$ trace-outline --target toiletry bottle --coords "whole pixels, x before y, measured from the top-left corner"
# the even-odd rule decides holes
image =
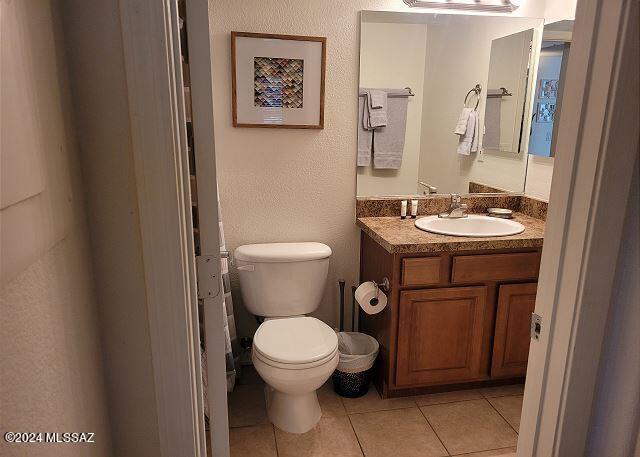
[[[407,215],[407,200],[402,200],[401,203],[401,216],[400,214],[401,219],[405,219]]]
[[[413,199],[412,201],[411,199],[411,218],[416,218],[417,216],[418,201],[417,199]]]

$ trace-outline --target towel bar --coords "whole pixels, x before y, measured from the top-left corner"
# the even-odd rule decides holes
[[[388,92],[387,97],[394,98],[411,97],[415,96],[415,95],[410,87],[405,87],[404,89],[408,91],[408,93],[389,93]],[[361,97],[366,96],[366,93],[360,91],[359,96]]]

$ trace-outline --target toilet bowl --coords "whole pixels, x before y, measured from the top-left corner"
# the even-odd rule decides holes
[[[252,361],[258,373],[266,383],[265,390],[268,417],[275,426],[289,433],[304,433],[313,428],[321,417],[321,411],[316,392],[328,379],[337,366],[338,360],[338,343],[336,334],[330,327],[319,320],[311,317],[292,317],[264,321],[255,334],[252,355]]]
[[[289,433],[304,433],[313,428],[322,415],[315,391],[326,382],[338,364],[338,339],[333,329],[320,320],[305,315],[317,309],[325,290],[331,249],[322,243],[312,242],[297,243],[275,243],[244,245],[237,248],[234,253],[240,281],[240,289],[244,305],[252,314],[266,318],[254,335],[252,350],[252,361],[258,373],[266,383],[265,390],[268,417],[275,426]]]

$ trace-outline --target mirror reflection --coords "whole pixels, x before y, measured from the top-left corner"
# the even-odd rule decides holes
[[[410,195],[433,193],[461,193],[495,191],[523,192],[524,188],[533,109],[533,94],[536,83],[533,73],[542,37],[542,20],[529,18],[453,15],[363,11],[361,18],[361,30],[357,189],[357,196]]]
[[[555,140],[557,132],[556,128],[559,118],[562,89],[564,85],[564,76],[570,48],[573,25],[573,21],[567,20],[545,25],[538,62],[534,98],[534,107],[532,115],[531,131],[528,150],[529,154],[544,157],[553,157],[555,153]]]

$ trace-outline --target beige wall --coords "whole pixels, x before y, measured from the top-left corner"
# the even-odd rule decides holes
[[[216,0],[212,3],[214,23],[214,71],[216,150],[221,201],[228,247],[232,249],[243,243],[312,240],[328,243],[333,252],[326,293],[317,315],[331,324],[337,323],[338,314],[337,279],[344,276],[348,284],[355,284],[358,279],[359,251],[359,232],[354,223],[354,198],[356,190],[356,117],[358,80],[359,30],[359,10],[411,10],[396,0],[359,0],[347,2],[339,0],[313,1],[302,2],[293,0],[247,0],[240,3],[230,0]],[[231,99],[229,34],[231,30],[242,31],[327,36],[327,52],[325,128],[320,130],[251,129],[233,128],[231,124]],[[255,325],[252,317],[247,314],[237,294],[236,311],[240,336],[251,332]],[[544,0],[530,0],[517,10],[517,16],[543,17]]]
[[[411,87],[416,96],[409,98],[407,110],[407,122],[405,134],[405,142],[401,168],[397,170],[382,170],[373,168],[373,166],[357,167],[357,193],[362,196],[412,194],[417,191],[418,171],[420,156],[420,133],[422,125],[422,89],[424,82],[425,60],[417,57],[425,55],[427,38],[427,24],[387,23],[362,22],[360,61],[360,88],[386,88],[401,89],[407,86]]]
[[[125,78],[119,7],[117,0],[94,2],[72,0],[61,2],[66,46],[73,89],[73,99],[90,229],[90,236],[99,306],[113,437],[113,449],[116,456],[155,457],[160,455],[157,414],[149,334],[139,217],[131,140],[127,90]]]
[[[544,16],[547,22],[555,22],[561,20],[573,19],[575,15],[577,0],[547,0],[544,9]]]
[[[83,445],[54,445],[50,444],[10,445],[0,439],[0,454],[4,456],[111,456],[112,452],[104,368],[99,338],[97,303],[92,271],[74,129],[72,125],[69,93],[64,51],[56,10],[49,1],[4,1],[0,3],[2,70],[2,164],[11,172],[20,167],[12,160],[5,160],[12,149],[24,147],[29,160],[22,172],[22,179],[39,180],[41,191],[25,200],[19,199],[0,213],[3,234],[0,257],[4,266],[0,294],[0,430],[34,432],[94,432],[96,443]],[[2,194],[21,188],[21,183],[2,180]],[[38,250],[29,249],[29,242],[36,242]],[[13,131],[5,130],[11,124]]]

